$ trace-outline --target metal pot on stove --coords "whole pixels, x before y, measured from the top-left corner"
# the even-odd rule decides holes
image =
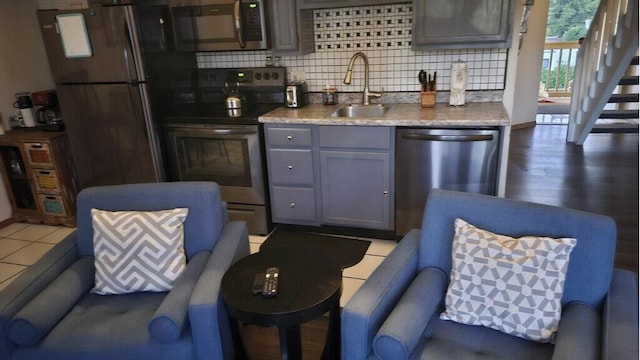
[[[245,104],[245,98],[240,92],[240,85],[237,81],[235,89],[230,89],[229,84],[225,82],[225,87],[227,95],[225,102],[227,111],[230,117],[240,117],[242,114],[242,109]]]

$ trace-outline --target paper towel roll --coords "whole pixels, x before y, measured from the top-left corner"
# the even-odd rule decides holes
[[[16,111],[16,115],[20,115],[22,119],[23,120],[19,122],[21,127],[35,127],[36,125],[34,118],[33,112],[32,108],[24,108]]]
[[[450,105],[465,105],[465,94],[467,82],[467,64],[459,59],[457,62],[452,63],[451,67],[451,71],[450,100]]]

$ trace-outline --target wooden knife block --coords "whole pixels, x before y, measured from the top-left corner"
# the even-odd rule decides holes
[[[431,108],[435,107],[437,91],[421,91],[421,107],[426,108]]]

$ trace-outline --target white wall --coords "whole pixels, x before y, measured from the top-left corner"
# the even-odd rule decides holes
[[[518,51],[520,23],[523,10],[523,1],[517,1],[514,17],[514,25],[512,45],[509,54],[506,76],[506,82],[503,100],[506,110],[510,116],[512,125],[516,125],[535,121],[541,68],[546,34],[547,17],[549,6],[549,0],[537,0],[531,9],[528,21],[528,30],[524,37],[521,49]]]
[[[36,16],[37,0],[29,0],[14,1],[6,0],[0,0],[0,50],[0,101],[0,118],[5,125],[8,121],[8,117],[14,114],[13,103],[16,99],[14,94],[18,92],[31,92],[55,88],[50,71]],[[0,183],[0,221],[10,218],[12,214],[9,200],[4,185]]]

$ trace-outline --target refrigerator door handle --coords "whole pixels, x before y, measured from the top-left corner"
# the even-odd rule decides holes
[[[149,102],[149,96],[145,82],[137,85],[132,84],[130,94],[132,98],[132,102],[136,100],[133,91],[133,86],[137,87],[139,94],[139,100],[141,103],[143,119],[140,122],[142,126],[142,130],[149,143],[154,170],[156,174],[156,179],[164,180],[164,169],[162,159],[160,158],[161,150],[158,138],[160,134],[157,134],[156,126],[151,119],[151,106]]]
[[[124,55],[126,62],[129,83],[145,81],[145,72],[142,54],[140,50],[141,48],[137,33],[135,13],[132,6],[125,6],[124,9],[126,25],[124,30],[124,34],[127,40],[129,46],[124,48]],[[130,69],[133,63],[134,69]],[[136,78],[131,78],[133,74]],[[131,56],[129,55],[129,51],[131,51]]]

